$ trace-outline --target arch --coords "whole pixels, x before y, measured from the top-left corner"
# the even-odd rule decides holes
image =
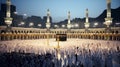
[[[112,35],[114,32],[115,31],[112,31]]]
[[[98,32],[101,33],[102,33],[102,31]]]
[[[1,33],[6,33],[5,30],[1,30]]]
[[[99,33],[97,30],[96,33]]]
[[[114,32],[117,34],[120,32],[116,31]]]
[[[32,33],[32,31],[28,31],[31,33]]]

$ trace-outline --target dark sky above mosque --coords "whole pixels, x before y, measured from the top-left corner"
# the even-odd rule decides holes
[[[88,8],[89,10],[89,16],[92,17],[96,17],[100,15],[106,8],[106,0],[11,0],[13,5],[15,5],[17,9],[18,14],[27,14],[27,16],[35,15],[37,16],[41,16],[41,17],[46,15],[47,9],[49,9],[54,22],[58,22],[62,20],[67,18],[67,12],[70,11],[71,13],[71,19],[76,17],[79,18],[79,17],[81,18],[85,17],[85,9]],[[114,9],[120,7],[120,0],[110,0],[112,1],[111,6]],[[1,2],[5,3],[6,0],[1,0]]]

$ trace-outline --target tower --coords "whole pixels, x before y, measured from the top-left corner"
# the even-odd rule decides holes
[[[69,32],[71,27],[70,15],[70,10],[68,13],[68,23],[67,26]]]
[[[10,26],[12,23],[13,18],[11,18],[11,13],[10,9],[11,11],[10,5],[11,7],[11,1],[10,0],[6,0],[7,8],[6,15],[5,22],[7,25],[7,29],[5,30],[10,31]]]
[[[111,11],[111,0],[106,0],[107,2],[107,13],[104,24],[107,26],[106,28],[107,32],[109,30],[110,32],[110,25],[112,24]]]
[[[48,8],[47,13],[47,19],[46,26],[47,30],[49,30],[51,25],[50,22],[50,12]]]
[[[90,25],[89,21],[88,12],[89,14],[88,9],[86,9],[86,20],[84,24],[85,26],[85,31],[89,32],[88,31],[88,29]]]

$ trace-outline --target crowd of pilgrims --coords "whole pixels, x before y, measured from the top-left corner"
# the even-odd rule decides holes
[[[0,66],[3,67],[120,67],[120,42],[118,41],[109,41],[87,40],[82,40],[70,41],[69,43],[65,42],[64,41],[64,45],[60,45],[60,48],[52,47],[51,47],[47,45],[36,45],[39,44],[45,44],[44,41],[41,43],[42,40],[36,40],[34,41],[30,40],[24,41],[20,41],[14,40],[16,41],[4,41],[0,42]],[[53,42],[52,44],[54,44]]]

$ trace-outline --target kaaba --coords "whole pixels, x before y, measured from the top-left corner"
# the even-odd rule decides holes
[[[57,40],[62,41],[67,41],[67,34],[56,34],[56,41],[59,41]]]

